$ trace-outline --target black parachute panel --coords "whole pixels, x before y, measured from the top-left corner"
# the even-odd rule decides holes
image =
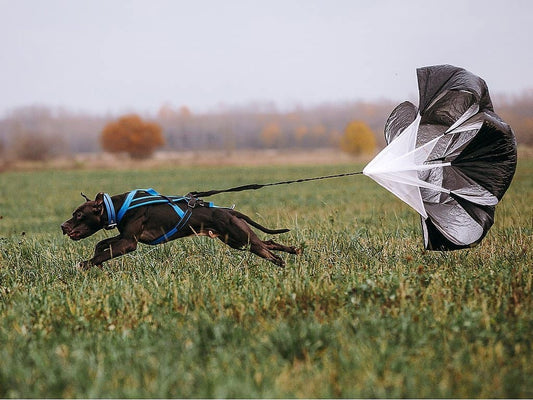
[[[515,172],[517,160],[516,141],[512,129],[494,112],[488,89],[484,80],[463,69],[449,65],[440,65],[417,69],[419,92],[419,109],[409,102],[402,103],[394,109],[385,126],[385,138],[390,147],[399,143],[397,152],[403,151],[410,155],[403,157],[407,165],[403,167],[398,161],[380,153],[365,173],[370,176],[412,206],[421,214],[425,248],[431,250],[454,250],[474,246],[483,239],[494,222],[495,207],[508,188]],[[412,189],[395,189],[394,180],[410,185]],[[383,166],[387,162],[398,165],[397,172]],[[418,186],[420,200],[413,193],[413,186]],[[386,148],[382,153],[389,153],[394,155],[395,151]],[[405,149],[411,140],[411,148]]]

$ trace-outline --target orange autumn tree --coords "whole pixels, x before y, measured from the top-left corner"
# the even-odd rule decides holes
[[[376,142],[374,134],[365,122],[359,121],[351,121],[346,127],[343,135],[340,139],[340,146],[343,151],[353,155],[371,155],[375,152],[376,146]]]
[[[108,123],[104,128],[101,134],[100,140],[103,150],[113,153],[127,152],[133,158],[140,159],[150,157],[158,147],[164,146],[165,142],[161,127],[156,123],[144,121],[136,114],[131,114],[122,117],[115,121]]]
[[[266,147],[271,148],[276,146],[280,144],[282,135],[281,128],[277,122],[270,122],[264,126],[261,132],[260,136],[262,144]]]

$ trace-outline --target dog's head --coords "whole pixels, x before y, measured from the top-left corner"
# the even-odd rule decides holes
[[[103,218],[104,208],[103,193],[99,193],[94,200],[89,200],[82,192],[82,196],[86,199],[86,202],[75,209],[71,218],[63,223],[61,227],[63,234],[68,235],[70,239],[75,240],[85,239],[104,227]]]

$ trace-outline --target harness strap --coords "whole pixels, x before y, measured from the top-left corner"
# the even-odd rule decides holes
[[[165,203],[169,204],[180,218],[179,222],[169,231],[148,244],[155,245],[166,242],[174,235],[186,225],[192,214],[192,210],[196,205],[198,200],[193,197],[186,197],[172,196],[168,197],[160,194],[152,188],[147,189],[137,189],[128,193],[122,205],[115,216],[115,210],[110,196],[104,192],[104,202],[109,222],[105,229],[111,229],[115,228],[129,210],[139,207],[149,205]],[[187,208],[185,212],[175,203],[181,201],[187,201]],[[145,192],[150,196],[135,197],[138,192]],[[207,203],[200,202],[204,206],[212,207],[214,206],[211,202]]]
[[[175,203],[181,200],[187,200],[187,197],[172,196],[168,197],[160,194],[152,188],[147,189],[137,189],[130,192],[127,196],[117,215],[117,223],[121,221],[126,212],[132,209],[143,206],[161,203],[169,203],[180,218],[183,218],[184,211],[178,206]],[[138,192],[145,192],[149,194],[148,196],[134,198]]]
[[[132,190],[127,196],[123,204],[119,210],[117,216],[117,223],[119,223],[122,219],[124,215],[129,209],[131,203],[134,197],[138,190]]]
[[[108,225],[104,228],[107,230],[114,229],[117,225],[117,220],[113,203],[110,197],[107,193],[104,193],[103,196],[104,204],[108,218]]]
[[[185,197],[175,198],[171,198],[161,195],[152,188],[146,190],[146,192],[153,196],[158,196],[163,197],[164,200],[168,202],[180,218],[180,221],[169,231],[158,238],[147,244],[156,245],[167,241],[175,234],[185,226],[192,214],[192,208],[189,202],[185,213],[180,207],[175,204],[175,201],[184,200],[189,200]],[[137,205],[139,206],[147,204],[146,203],[142,204]]]
[[[169,231],[158,238],[147,244],[151,245],[155,245],[163,243],[167,241],[174,235],[184,227],[190,218],[192,214],[192,209],[188,208],[184,215],[181,219],[176,226]]]

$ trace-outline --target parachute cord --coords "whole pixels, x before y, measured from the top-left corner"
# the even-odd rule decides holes
[[[227,189],[217,190],[204,191],[202,192],[198,191],[190,192],[189,195],[196,197],[206,197],[221,193],[232,192],[236,192],[250,190],[256,190],[264,187],[305,182],[319,180],[335,178],[357,175],[363,174],[362,170],[357,172],[352,172],[309,178],[305,178],[294,180],[290,180],[271,183],[261,184],[251,184],[239,186]]]

